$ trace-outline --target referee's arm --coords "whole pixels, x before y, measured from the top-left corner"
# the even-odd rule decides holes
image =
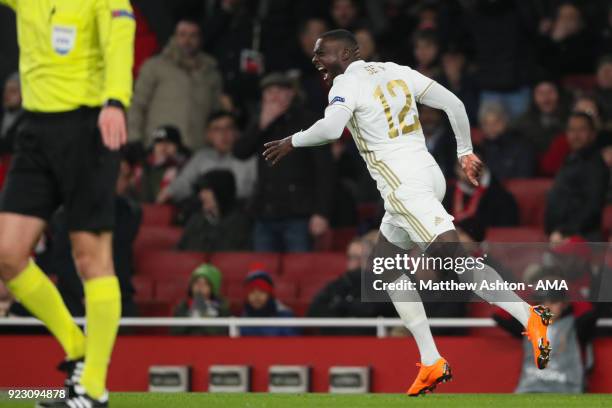
[[[129,105],[132,93],[132,73],[134,46],[135,22],[133,11],[128,0],[98,0],[96,4],[96,17],[98,28],[100,44],[103,54],[105,73],[102,95],[105,105],[100,114],[99,125],[104,142],[110,149],[115,150],[121,147],[127,140],[125,110]]]

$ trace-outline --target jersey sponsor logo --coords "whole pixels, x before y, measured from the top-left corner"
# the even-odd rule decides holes
[[[132,13],[128,10],[120,9],[116,9],[118,10],[112,10],[111,14],[113,18],[125,17],[133,19],[135,18],[133,13]]]
[[[337,102],[343,103],[345,102],[345,98],[339,96],[335,96],[330,102],[330,105],[332,105]]]
[[[60,55],[65,55],[69,53],[74,47],[76,40],[77,30],[75,26],[70,26],[54,25],[52,28],[52,46],[55,52]]]

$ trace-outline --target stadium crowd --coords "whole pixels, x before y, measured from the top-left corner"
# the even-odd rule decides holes
[[[243,269],[238,280],[225,281],[222,266],[200,262],[178,279],[181,293],[163,313],[178,316],[287,316],[298,315],[348,317],[396,316],[389,305],[360,302],[360,275],[375,238],[370,231],[377,228],[384,211],[378,193],[348,132],[332,145],[299,150],[272,169],[262,158],[263,144],[309,127],[327,106],[327,89],[310,60],[317,36],[332,28],[345,28],[355,31],[364,60],[406,63],[452,90],[464,103],[471,121],[475,149],[487,165],[477,189],[471,186],[457,165],[454,137],[443,112],[421,105],[420,118],[427,145],[448,179],[444,205],[455,218],[462,240],[477,252],[493,228],[530,227],[529,233],[551,241],[551,254],[573,260],[591,274],[587,250],[567,244],[609,241],[612,195],[610,172],[612,165],[612,5],[609,1],[509,0],[360,0],[187,0],[172,2],[133,0],[137,22],[134,100],[127,113],[130,144],[125,149],[117,190],[117,222],[115,230],[115,266],[121,282],[124,315],[148,315],[142,307],[148,295],[132,279],[145,275],[132,248],[149,232],[147,210],[169,209],[175,238],[166,250],[211,254],[222,252],[282,253],[346,251],[345,273],[322,276],[306,307],[293,311],[282,302],[293,300],[286,282],[275,282],[277,275],[256,264]],[[84,315],[83,290],[72,262],[66,227],[59,212],[36,250],[41,266],[57,275],[57,282],[73,315]],[[14,66],[0,65],[4,85],[0,123],[0,182],[4,178],[22,116],[19,83],[14,45],[2,40],[1,51]],[[550,188],[534,223],[527,223],[516,191],[517,181],[539,180]],[[592,316],[608,313],[602,305],[576,306],[555,298],[563,316],[574,314],[592,330]],[[471,311],[465,303],[431,303],[426,306],[430,317],[464,316]],[[0,316],[25,313],[0,284]],[[294,328],[247,329],[242,335],[299,335]],[[179,334],[224,334],[216,328],[176,328]],[[370,330],[328,330],[327,334],[370,334]],[[536,275],[560,269],[545,262],[544,257]],[[506,316],[498,316],[501,326],[514,331]],[[7,10],[0,10],[0,21],[11,23]],[[226,301],[227,293],[240,294]]]

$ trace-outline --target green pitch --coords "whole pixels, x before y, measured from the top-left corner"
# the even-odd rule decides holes
[[[612,394],[561,395],[557,394],[544,395],[540,394],[524,395],[498,394],[431,394],[424,397],[411,398],[404,395],[392,394],[342,395],[320,394],[267,394],[263,393],[237,394],[182,393],[176,394],[147,393],[112,393],[110,401],[110,408],[132,408],[136,407],[159,408],[173,407],[186,408],[196,407],[245,408],[366,408],[421,407],[452,408],[466,407],[475,408],[485,407],[498,408],[532,407],[537,408],[553,407],[557,408],[574,407],[604,408],[612,406]],[[33,407],[33,401],[8,401],[6,395],[0,395],[0,407]]]

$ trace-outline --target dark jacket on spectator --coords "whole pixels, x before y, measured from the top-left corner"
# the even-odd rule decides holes
[[[361,270],[356,270],[348,271],[336,279],[330,282],[316,294],[309,308],[307,313],[309,317],[375,317],[379,315],[378,310],[377,303],[361,301]],[[323,328],[319,330],[321,334],[338,335],[371,335],[375,334],[375,330],[371,328]]]
[[[539,53],[541,64],[546,68],[547,72],[557,78],[575,74],[592,74],[595,67],[595,61],[597,57],[596,37],[585,29],[559,41],[555,41],[547,37],[541,40]]]
[[[293,311],[275,298],[271,296],[267,304],[260,310],[256,310],[249,305],[247,301],[245,305],[242,317],[256,317],[260,318],[265,317],[294,317]],[[240,332],[241,336],[294,336],[299,334],[299,330],[293,327],[280,327],[241,327]]]
[[[469,186],[465,192],[458,182],[450,182],[443,203],[448,212],[455,217],[455,222],[459,223],[465,219],[473,217],[477,219],[480,224],[484,228],[493,227],[514,226],[518,225],[519,220],[518,209],[515,199],[494,176],[488,183],[481,181],[481,185],[477,188]],[[464,210],[460,211],[457,207],[461,204]],[[469,210],[472,206],[475,210],[473,213]]]
[[[602,215],[608,185],[609,171],[601,157],[600,151],[592,146],[579,151],[571,153],[567,158],[564,165],[558,172],[551,190],[548,196],[545,225],[547,233],[558,230],[565,235],[579,234],[591,239],[599,239],[601,226]]]
[[[254,195],[253,210],[258,218],[271,220],[295,217],[307,217],[313,214],[319,214],[329,218],[331,210],[332,193],[334,182],[334,169],[332,157],[328,146],[304,149],[297,149],[288,157],[272,168],[261,156],[264,143],[283,138],[312,125],[316,119],[310,112],[303,110],[299,103],[294,102],[288,111],[277,119],[266,129],[261,131],[255,122],[237,142],[234,151],[235,156],[241,159],[247,159],[254,154],[258,154],[258,178]]]
[[[205,189],[211,191],[217,204],[218,213],[210,212],[202,208],[203,203],[199,202],[200,208],[189,218],[184,232],[178,245],[178,249],[185,250],[209,252],[220,251],[233,251],[246,250],[250,249],[251,224],[249,218],[236,203],[236,186],[235,179],[231,171],[217,168],[206,173],[197,180],[195,189],[198,193]]]
[[[517,122],[515,129],[520,135],[534,147],[536,154],[540,155],[548,149],[556,136],[564,131],[567,118],[566,112],[559,111],[552,114],[546,114],[542,113],[532,104],[531,108]]]
[[[465,24],[472,36],[475,53],[475,62],[478,67],[476,78],[479,82],[481,89],[500,92],[513,91],[527,85],[533,72],[534,51],[530,37],[535,34],[536,23],[530,2],[515,0],[502,1],[498,0],[479,0],[471,2],[462,2],[466,11],[465,15],[466,19]]]
[[[492,140],[485,139],[480,146],[485,161],[491,172],[498,180],[503,181],[510,178],[524,178],[533,177],[535,170],[535,160],[532,148],[521,139],[519,135],[513,132],[505,132],[496,139]]]
[[[240,209],[236,208],[228,214],[214,221],[201,212],[196,213],[191,216],[188,221],[178,246],[180,250],[209,252],[222,251],[234,251],[249,250],[251,247],[251,223],[247,215],[243,213]]]

